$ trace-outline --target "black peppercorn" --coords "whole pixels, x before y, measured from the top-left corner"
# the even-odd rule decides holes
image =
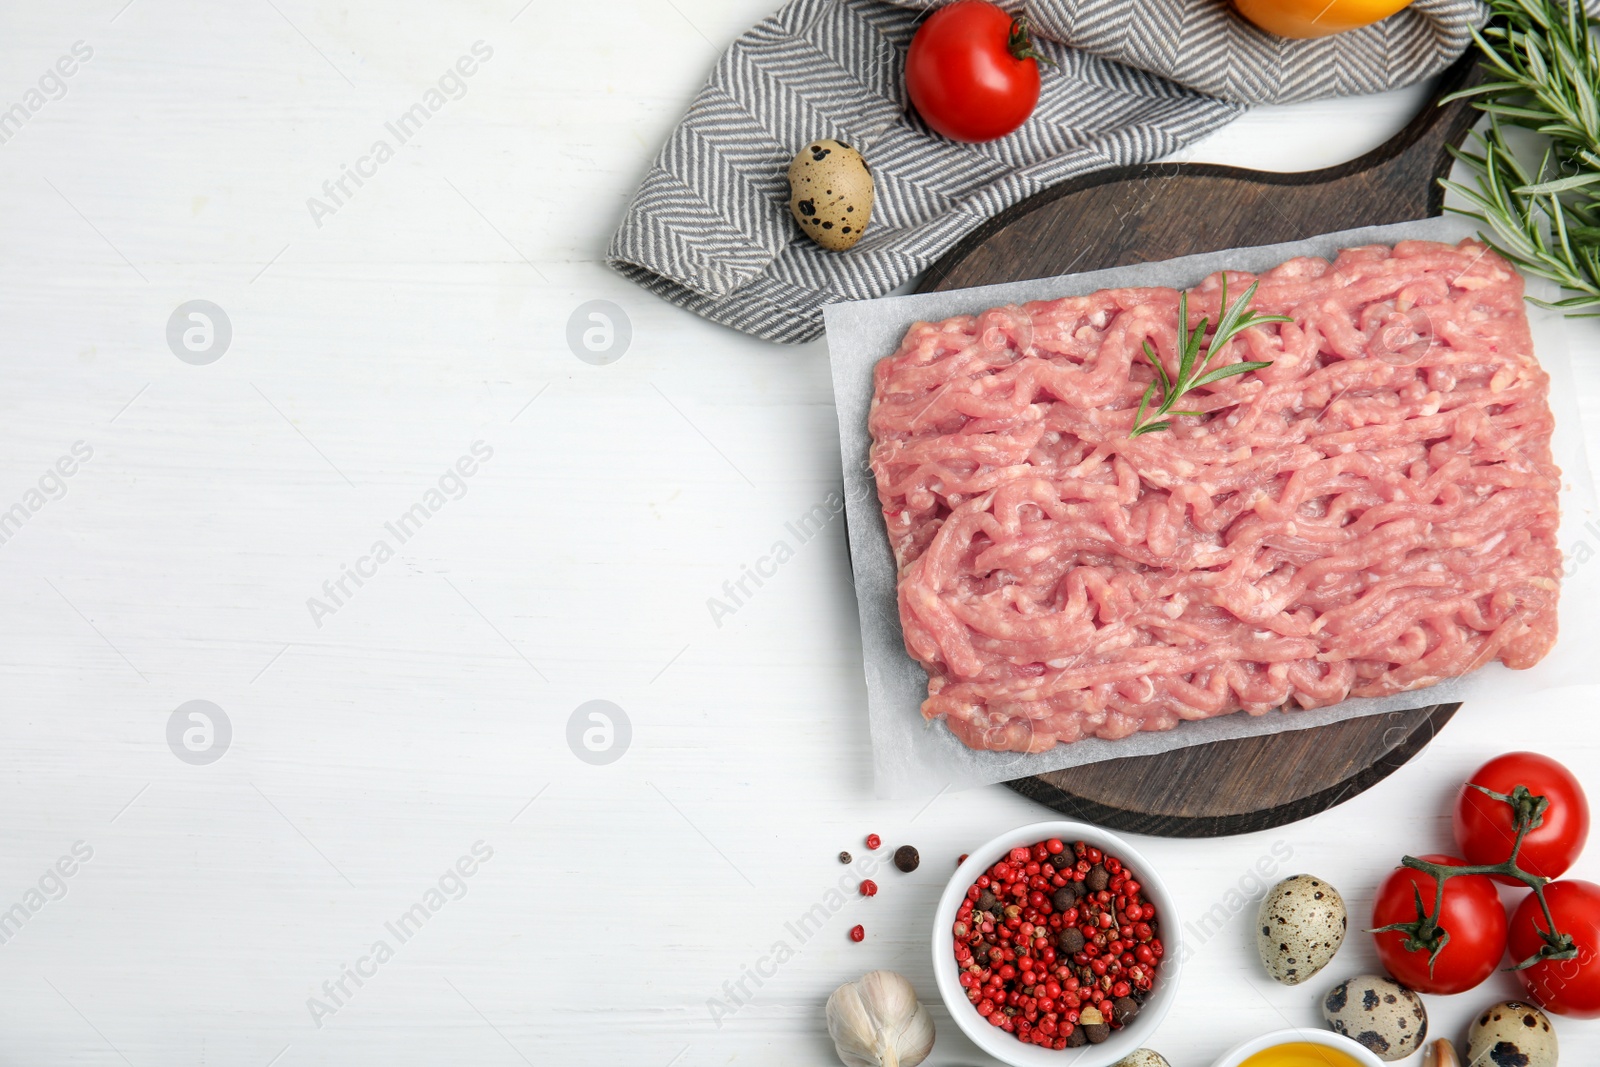
[[[998,912],[998,898],[988,889],[983,889],[980,894],[976,903],[977,910],[988,912],[992,914]]]
[[[1102,864],[1095,864],[1088,873],[1085,883],[1091,891],[1098,892],[1105,890],[1109,884],[1110,878],[1109,873]]]
[[[848,865],[852,862],[852,855],[847,851],[841,851],[838,857],[840,863]]]
[[[1140,1009],[1140,1004],[1130,996],[1117,997],[1113,1002],[1114,1018],[1124,1026],[1128,1025],[1137,1015]]]
[[[1077,893],[1069,885],[1055,890],[1052,895],[1051,902],[1054,909],[1057,913],[1065,912],[1076,905],[1078,898]]]
[[[1083,1046],[1088,1043],[1088,1039],[1084,1031],[1085,1027],[1075,1026],[1073,1030],[1066,1038],[1066,1047],[1071,1048],[1075,1048]]]
[[[1072,866],[1075,862],[1075,857],[1069,852],[1064,852],[1050,856],[1049,861],[1056,870],[1061,870]]]
[[[1067,954],[1074,954],[1082,951],[1086,943],[1085,939],[1080,930],[1075,927],[1068,926],[1060,930],[1057,936],[1058,951]]]
[[[893,858],[895,866],[902,872],[909,873],[916,870],[920,862],[919,852],[915,847],[908,845],[902,845],[896,849]]]
[[[1082,1027],[1088,1042],[1094,1044],[1102,1043],[1110,1037],[1111,1031],[1109,1024],[1103,1023],[1093,1024]]]

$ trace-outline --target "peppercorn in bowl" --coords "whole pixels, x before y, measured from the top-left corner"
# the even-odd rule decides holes
[[[972,851],[951,879],[936,907],[932,945],[934,972],[941,997],[960,1029],[986,1053],[1014,1067],[1108,1067],[1142,1046],[1165,1015],[1175,995],[1181,962],[1181,926],[1172,896],[1147,860],[1122,838],[1084,822],[1051,821],[1017,828]]]

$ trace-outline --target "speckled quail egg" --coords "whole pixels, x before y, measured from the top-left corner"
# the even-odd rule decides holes
[[[1170,1067],[1169,1062],[1160,1054],[1149,1049],[1139,1049],[1118,1061],[1112,1067]]]
[[[1541,1010],[1524,1002],[1508,1001],[1497,1004],[1475,1018],[1469,1030],[1467,1060],[1475,1067],[1480,1064],[1484,1067],[1556,1067],[1558,1055],[1557,1037],[1549,1019]]]
[[[859,241],[870,221],[874,200],[874,181],[867,163],[858,151],[837,140],[822,139],[811,142],[797,154],[788,169],[791,210],[805,233],[822,247],[835,251],[846,251]]]
[[[1362,975],[1347,980],[1332,989],[1323,1000],[1323,1015],[1333,1030],[1362,1044],[1385,1062],[1401,1060],[1417,1051],[1425,1040],[1427,1033],[1427,1015],[1421,1000],[1413,991],[1385,977],[1370,975]]]
[[[1258,952],[1269,974],[1275,981],[1288,985],[1298,985],[1315,975],[1329,963],[1341,945],[1347,930],[1347,910],[1341,895],[1326,881],[1303,874],[1285,879],[1272,888],[1263,899],[1257,914],[1256,939]]]

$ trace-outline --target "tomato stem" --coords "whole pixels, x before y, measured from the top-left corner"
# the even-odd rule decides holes
[[[1442,864],[1410,856],[1403,857],[1402,866],[1430,875],[1437,885],[1432,914],[1425,910],[1419,891],[1413,885],[1417,917],[1413,922],[1392,924],[1369,932],[1401,932],[1407,935],[1404,944],[1406,951],[1428,950],[1430,975],[1439,954],[1449,939],[1449,934],[1436,920],[1442,912],[1446,881],[1451,877],[1479,875],[1502,876],[1518,881],[1532,890],[1539,902],[1545,918],[1546,929],[1538,930],[1543,943],[1536,953],[1509,969],[1517,972],[1546,960],[1576,959],[1578,951],[1572,936],[1558,932],[1544,890],[1550,879],[1524,870],[1518,862],[1526,834],[1541,825],[1549,804],[1548,798],[1534,794],[1520,783],[1508,794],[1500,794],[1471,782],[1469,786],[1513,808],[1515,838],[1508,859],[1498,864],[1456,865]]]
[[[1008,41],[1009,51],[1018,61],[1031,58],[1051,66],[1057,66],[1056,62],[1037,50],[1031,36],[1027,15],[1019,15],[1012,20]]]

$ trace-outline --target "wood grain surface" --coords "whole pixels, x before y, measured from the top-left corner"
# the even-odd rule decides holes
[[[1235,247],[1300,240],[1319,233],[1412,220],[1442,213],[1443,192],[1438,183],[1453,163],[1447,148],[1462,141],[1477,115],[1467,101],[1438,102],[1477,75],[1470,55],[1441,76],[1435,95],[1397,135],[1371,152],[1337,167],[1292,173],[1272,173],[1206,164],[1151,164],[1104,171],[1046,191],[1015,206],[969,236],[929,271],[918,287],[925,292],[1090,271]],[[1119,829],[1166,836],[1208,837],[1252,832],[1308,817],[1371,787],[1416,755],[1460,707],[1447,703],[1350,720],[1324,727],[1195,746],[1153,756],[1106,761],[1007,783],[1018,792],[1061,812]]]

